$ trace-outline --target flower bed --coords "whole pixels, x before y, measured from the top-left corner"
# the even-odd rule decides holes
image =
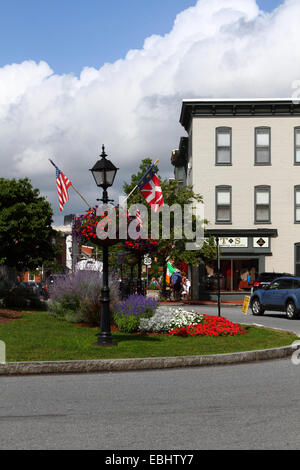
[[[192,324],[185,326],[174,328],[170,331],[170,335],[186,337],[189,336],[230,336],[241,335],[247,333],[247,330],[243,329],[241,325],[232,322],[223,317],[219,317],[208,315],[203,315],[202,322],[196,324]]]
[[[114,321],[117,326],[121,332],[125,332],[130,333],[138,331],[140,322],[144,318],[148,318],[153,316],[157,307],[158,303],[156,299],[143,297],[143,295],[133,294],[123,301],[117,304],[115,310],[114,317]]]
[[[116,315],[143,315],[149,311],[153,314],[157,307],[157,303],[155,299],[148,299],[142,295],[134,294],[123,301],[118,303],[115,309]]]
[[[185,337],[190,336],[230,336],[241,335],[247,333],[247,330],[243,329],[240,325],[227,320],[223,317],[214,316],[202,314],[192,311],[187,311],[180,308],[165,307],[161,306],[156,311],[155,315],[150,318],[141,318],[139,326],[139,331],[143,333],[154,333],[169,334],[175,336],[181,336]]]
[[[142,318],[139,327],[139,331],[146,333],[169,333],[169,331],[175,328],[178,328],[201,322],[203,318],[203,315],[192,311],[191,312],[183,310],[182,308],[178,308],[166,307],[160,306],[156,311],[155,315],[150,318]]]

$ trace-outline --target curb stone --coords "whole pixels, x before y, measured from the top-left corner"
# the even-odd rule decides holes
[[[0,375],[6,376],[13,375],[63,374],[106,372],[112,372],[175,368],[188,367],[196,367],[235,364],[286,358],[292,355],[295,350],[293,345],[278,348],[212,355],[194,356],[163,357],[149,358],[114,359],[70,361],[36,362],[15,362],[0,364]]]

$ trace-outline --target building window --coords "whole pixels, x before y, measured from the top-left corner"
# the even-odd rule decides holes
[[[255,165],[271,165],[271,129],[267,127],[255,128]]]
[[[225,127],[221,127],[216,129],[216,165],[231,165],[232,161],[232,132],[231,128]]]
[[[216,189],[216,223],[223,224],[232,224],[232,191],[230,186],[217,186]]]
[[[35,281],[35,275],[31,273],[28,273],[28,281]]]
[[[271,188],[268,186],[256,186],[255,189],[255,222],[260,224],[265,223],[271,223]]]
[[[299,277],[300,275],[300,243],[296,243],[295,246],[295,276]]]
[[[186,185],[186,172],[185,167],[175,167],[175,178],[178,182],[179,187],[182,187]]]
[[[296,186],[295,187],[295,223],[300,223],[300,185]]]
[[[295,132],[294,137],[294,147],[295,151],[294,156],[294,162],[296,165],[300,165],[300,127],[296,127],[294,131]]]

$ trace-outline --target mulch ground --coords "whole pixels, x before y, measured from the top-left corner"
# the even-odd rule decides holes
[[[23,312],[24,313],[26,312],[12,310],[6,309],[0,309],[0,324],[8,323],[13,320],[18,319],[22,316]]]

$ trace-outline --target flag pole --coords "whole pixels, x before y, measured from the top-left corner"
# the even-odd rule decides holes
[[[71,186],[77,193],[86,204],[88,207],[89,208],[93,207],[89,204],[89,203],[78,190],[73,184],[71,181]],[[53,163],[51,159],[49,157],[48,161],[49,160],[52,165],[53,165]]]
[[[88,203],[88,202],[82,195],[78,190],[73,184],[72,182],[71,185],[71,186],[77,193],[86,204],[88,207],[89,208],[93,207]]]
[[[123,202],[123,205],[135,191],[138,187],[138,185],[136,185],[129,194],[130,195],[127,195]],[[157,164],[159,161],[159,159],[158,159],[154,162],[153,166]]]

